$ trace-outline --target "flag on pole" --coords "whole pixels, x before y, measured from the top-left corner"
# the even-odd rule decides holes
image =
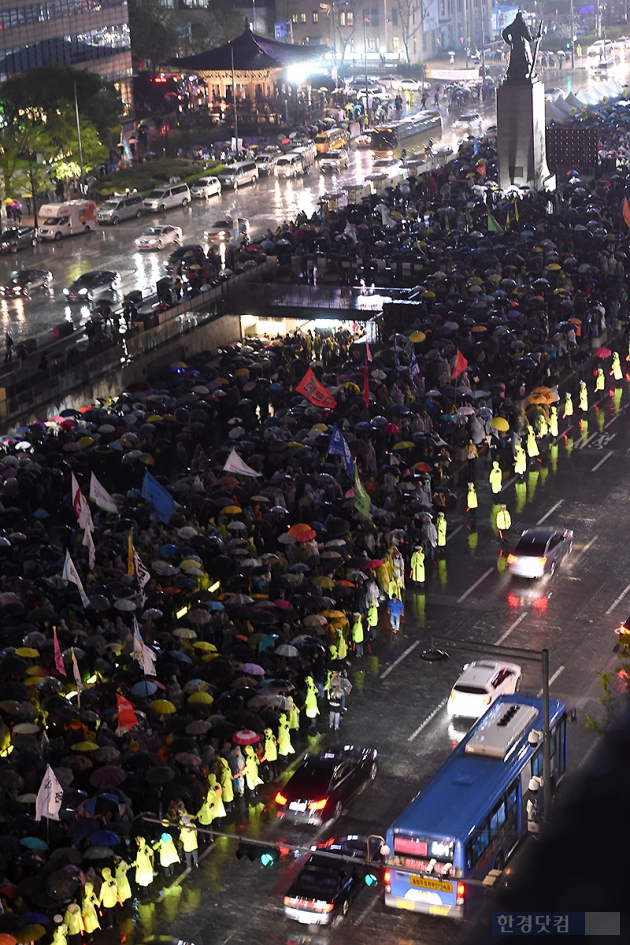
[[[93,531],[94,527],[91,514],[88,503],[82,493],[78,483],[73,472],[71,475],[71,482],[72,504],[79,527]]]
[[[363,401],[365,405],[366,409],[369,409],[370,397],[368,366],[367,357],[364,366],[363,388],[362,395]]]
[[[630,206],[626,195],[623,202],[623,208],[622,212],[624,221],[630,229]]]
[[[467,209],[465,214],[466,220],[466,224],[470,231],[473,227],[473,219],[471,214],[469,210]]]
[[[337,455],[343,457],[346,471],[351,476],[354,470],[354,461],[350,449],[347,444],[343,435],[337,426],[333,425],[331,436],[327,452],[332,455]]]
[[[71,654],[73,669],[73,674],[78,692],[80,693],[83,687],[83,682],[78,665],[74,649],[72,646],[71,650]]]
[[[456,377],[463,373],[468,367],[468,362],[461,352],[457,348],[457,353],[453,370],[453,377]]]
[[[516,198],[516,196],[513,201],[514,213],[515,220],[518,222],[520,217],[518,206],[518,202]]]
[[[249,477],[258,477],[262,474],[245,463],[237,453],[233,448],[223,468],[224,471],[231,472]]]
[[[135,572],[135,568],[134,551],[133,541],[131,531],[128,535],[127,544],[127,576],[134,576]]]
[[[510,209],[508,208],[507,210],[505,226],[506,230],[508,230],[511,228],[510,215]]]
[[[499,224],[491,213],[487,212],[487,226],[488,232],[494,232],[500,235],[504,235],[504,230]]]
[[[412,349],[409,366],[409,374],[411,379],[415,381],[418,377],[420,373],[420,369],[414,349]]]
[[[355,461],[354,466],[354,492],[355,490],[354,504],[357,511],[366,518],[369,518],[370,514],[371,501],[369,495],[360,479],[357,466]]]
[[[116,514],[118,514],[118,509],[113,499],[107,490],[101,484],[92,471],[90,483],[90,499],[102,510]]]
[[[145,676],[156,676],[155,664],[156,654],[149,647],[145,645],[141,637],[137,620],[134,615],[134,632],[133,655],[135,659],[139,662],[143,669]]]
[[[55,667],[60,675],[67,676],[67,675],[57,635],[56,628],[53,628],[53,643]]]
[[[42,817],[52,820],[59,821],[59,812],[63,797],[63,789],[52,768],[48,764],[37,795],[35,810],[35,817],[36,821],[41,821]]]
[[[134,551],[134,566],[135,574],[141,593],[141,598],[145,599],[143,592],[144,588],[151,578],[150,573],[135,550]]]
[[[372,362],[373,361],[373,357],[371,352],[367,338],[366,339],[366,358],[368,362]]]
[[[86,527],[84,530],[82,545],[88,548],[88,561],[90,569],[95,567],[95,547],[91,529]]]
[[[142,488],[142,494],[149,502],[152,506],[158,519],[164,524],[168,524],[175,511],[176,504],[170,493],[146,470],[143,481]]]
[[[295,389],[299,393],[315,405],[326,410],[332,410],[337,406],[337,402],[322,383],[317,379],[313,372],[312,368],[309,368],[304,376]]]
[[[475,137],[473,143],[473,158],[474,156],[475,158],[479,151],[479,145],[478,141]]]
[[[73,583],[77,586],[84,608],[90,605],[89,599],[86,594],[83,585],[73,561],[68,551],[67,550],[62,575],[62,579],[68,582]]]
[[[120,694],[116,694],[116,702],[118,718],[118,725],[116,731],[116,735],[121,735],[132,728],[137,724],[138,720],[134,710],[134,704]]]

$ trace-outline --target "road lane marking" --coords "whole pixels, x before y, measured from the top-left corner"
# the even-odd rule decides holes
[[[365,920],[373,910],[379,900],[377,896],[373,896],[371,903],[365,908],[358,918],[353,924],[356,926],[362,925]]]
[[[538,526],[544,523],[547,518],[557,509],[563,504],[564,500],[561,499],[544,515],[536,523],[537,527]]]
[[[523,620],[529,615],[529,611],[528,611],[521,614],[511,625],[501,637],[497,640],[495,645],[500,645]]]
[[[463,601],[494,571],[494,568],[489,568],[477,581],[473,583],[470,588],[466,591],[457,599],[457,603],[461,603]]]
[[[604,429],[606,429],[613,423],[617,420],[619,419],[620,414],[616,414],[606,423],[604,425]]]
[[[385,678],[420,644],[420,641],[418,640],[405,650],[402,655],[395,660],[380,676],[381,680]]]
[[[565,669],[564,664],[549,678],[549,686],[551,686]],[[539,698],[543,695],[543,690],[542,689],[538,692],[537,697]]]
[[[586,552],[597,539],[599,535],[595,535],[578,553],[578,554],[574,556],[570,563],[569,567],[572,569],[577,562]]]
[[[502,487],[501,492],[502,492],[510,486],[517,478],[516,476],[512,476]]]
[[[595,472],[613,455],[613,451],[609,451],[591,470],[591,472]]]
[[[421,724],[408,738],[409,742],[413,741],[417,736],[432,720],[440,711],[446,704],[447,700],[445,697],[439,704]]]
[[[612,612],[623,599],[627,594],[630,590],[630,584],[628,584],[622,592],[605,612],[606,615],[610,615]]]
[[[450,533],[449,538],[452,538],[451,539],[457,534],[464,528],[464,524],[461,524]]]
[[[586,448],[593,439],[600,434],[596,432],[591,435],[587,440],[576,445],[576,449],[582,449]]]

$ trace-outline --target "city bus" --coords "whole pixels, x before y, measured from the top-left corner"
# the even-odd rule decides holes
[[[500,696],[455,749],[447,760],[387,831],[388,856],[385,877],[385,904],[391,907],[463,919],[480,896],[481,886],[465,882],[469,880],[482,881],[492,869],[502,870],[508,858],[529,829],[537,828],[536,805],[542,805],[542,789],[533,794],[530,788],[530,779],[543,779],[543,707],[541,699],[519,694]],[[565,775],[567,760],[567,712],[562,703],[550,699],[552,789]]]
[[[332,151],[348,147],[350,139],[349,134],[346,130],[338,127],[319,132],[315,137],[315,146],[318,155],[326,154]]]
[[[442,124],[439,112],[424,111],[388,124],[372,128],[370,148],[377,157],[386,157],[403,158],[423,150],[428,146],[440,138],[442,133]]]

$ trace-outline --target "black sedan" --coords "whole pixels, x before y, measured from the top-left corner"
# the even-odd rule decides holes
[[[288,890],[283,900],[285,915],[301,923],[327,925],[337,917],[346,915],[352,901],[366,884],[366,875],[371,872],[370,867],[343,859],[337,860],[322,853],[333,853],[343,857],[366,859],[368,838],[354,835],[340,838],[333,838],[317,846],[316,852],[309,856],[300,873]],[[370,860],[376,864],[383,863],[380,840],[372,836],[370,840]]]
[[[332,749],[318,755],[308,755],[283,788],[275,796],[278,817],[301,823],[318,825],[338,819],[347,801],[368,782],[374,780],[378,770],[376,750],[351,746],[345,746],[338,749]]]
[[[194,243],[185,243],[172,252],[164,264],[164,269],[170,273],[176,272],[180,264],[187,266],[193,264],[203,265],[205,261],[205,249],[202,244]]]
[[[28,297],[33,290],[40,288],[47,290],[51,287],[53,276],[49,270],[39,269],[27,269],[17,271],[13,273],[9,282],[0,288],[5,296],[24,297]]]
[[[64,288],[63,292],[65,297],[68,301],[75,301],[84,302],[94,300],[106,294],[110,294],[119,287],[121,280],[119,273],[106,270],[96,270],[86,272],[78,278],[68,287]]]
[[[26,226],[12,226],[4,230],[0,235],[0,253],[14,253],[23,248],[36,245],[37,241],[37,232],[34,227]]]
[[[552,527],[537,527],[523,532],[513,552],[507,556],[508,569],[510,573],[516,576],[532,579],[539,578],[546,574],[553,576],[558,565],[566,555],[571,553],[573,546],[574,534],[572,530]]]

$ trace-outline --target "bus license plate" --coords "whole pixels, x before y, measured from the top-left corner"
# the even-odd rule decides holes
[[[411,875],[410,878],[410,885],[417,887],[448,893],[453,893],[453,885],[451,882]]]
[[[429,909],[430,914],[439,915],[445,916],[448,915],[450,910],[447,906],[443,906],[431,905]]]

